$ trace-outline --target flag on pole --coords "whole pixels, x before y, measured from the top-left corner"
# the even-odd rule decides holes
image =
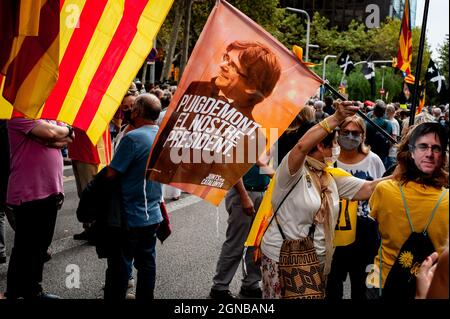
[[[0,1],[0,42],[2,46],[0,53],[0,72],[5,76],[3,80],[2,98],[6,100],[5,105],[6,109],[1,112],[12,113],[10,103],[17,110],[30,117],[37,117],[42,106],[56,83],[58,76],[60,30],[59,26],[60,16],[60,0],[20,0],[18,1]]]
[[[411,74],[412,50],[412,36],[410,15],[410,11],[409,0],[405,0],[405,5],[404,10],[399,37],[399,47],[397,52],[396,67],[407,74]]]
[[[86,132],[93,144],[97,143],[113,117],[127,89],[153,47],[153,41],[174,0],[161,1],[155,0],[116,0],[112,1],[102,0],[91,1],[79,0],[65,0],[61,1],[59,26],[61,30],[59,50],[60,54],[59,69],[59,77],[44,106],[36,117],[59,120],[74,126]]]
[[[409,100],[411,94],[408,86],[406,82],[404,82],[403,85],[403,92],[405,96],[406,100]]]
[[[415,78],[412,74],[408,74],[404,73],[403,76],[404,74],[404,82],[408,83],[409,84],[414,84],[415,82]]]
[[[337,62],[340,67],[345,75],[348,76],[353,69],[355,68],[354,65],[353,61],[352,61],[350,56],[347,52],[343,52],[338,59],[338,62]]]
[[[254,246],[259,247],[260,244],[265,231],[267,228],[274,212],[272,205],[272,197],[273,191],[275,187],[276,175],[274,175],[271,180],[266,191],[259,207],[258,211],[252,224],[252,226],[245,243],[245,246]]]
[[[323,80],[312,72],[277,40],[248,17],[225,1],[218,0],[212,11],[192,53],[178,88],[173,98],[161,125],[150,155],[147,167],[149,179],[171,185],[198,196],[215,205],[219,205],[227,192],[254,164],[262,153],[272,146],[302,108],[306,100],[316,93]]]
[[[446,87],[445,78],[442,74],[441,76],[440,73],[432,59],[430,59],[425,76],[425,80],[433,83],[436,88],[437,92],[440,94],[444,92],[446,92]]]
[[[419,102],[416,112],[416,116],[417,115],[421,113],[423,108],[425,104],[426,92],[426,81],[425,81],[422,86],[421,91],[420,89]]]
[[[10,102],[5,99],[1,93],[0,95],[0,119],[10,119],[12,115],[13,111],[13,107],[11,106]],[[4,77],[0,72],[0,92],[4,91],[3,90],[4,82]]]
[[[300,61],[308,67],[312,67],[321,65],[322,64],[317,64],[309,62],[307,62],[303,61],[303,50],[300,46],[294,45],[292,50],[293,52],[297,57]]]
[[[364,62],[362,69],[362,74],[363,72],[365,78],[369,81],[371,88],[371,94],[372,98],[375,97],[376,93],[375,71],[375,66],[371,58],[372,57],[369,57],[366,62],[365,64]]]

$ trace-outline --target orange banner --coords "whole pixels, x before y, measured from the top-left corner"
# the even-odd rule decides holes
[[[323,81],[312,72],[278,41],[253,21],[225,1],[219,1],[210,15],[189,60],[176,93],[163,121],[148,161],[148,175],[150,179],[174,186],[200,197],[217,206],[228,191],[250,168],[257,161],[258,157],[274,143],[302,108],[306,100],[314,94]]]

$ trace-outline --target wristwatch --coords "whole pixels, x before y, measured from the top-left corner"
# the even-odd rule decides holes
[[[67,135],[66,136],[66,137],[70,137],[72,136],[74,131],[73,132],[73,128],[69,125],[66,126],[68,129],[69,130]]]

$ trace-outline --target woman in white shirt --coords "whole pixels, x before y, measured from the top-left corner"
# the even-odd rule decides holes
[[[337,102],[337,108],[336,112],[308,130],[284,159],[277,170],[275,185],[272,200],[272,205],[275,210],[285,197],[286,198],[277,212],[278,223],[287,239],[298,239],[307,236],[311,225],[315,223],[314,245],[321,267],[323,281],[326,282],[326,276],[330,270],[333,251],[333,243],[334,227],[338,217],[340,197],[356,200],[367,200],[370,196],[379,180],[375,181],[365,181],[351,176],[339,177],[330,175],[324,171],[327,165],[331,165],[337,158],[339,154],[339,147],[337,143],[337,134],[335,130],[346,118],[355,114],[359,107],[353,106],[351,101]],[[262,258],[261,262],[263,287],[263,298],[281,298],[281,293],[278,270],[278,263],[283,239],[276,222],[272,221],[263,237],[261,246]],[[315,187],[319,179],[322,191]],[[293,191],[287,196],[292,187]]]

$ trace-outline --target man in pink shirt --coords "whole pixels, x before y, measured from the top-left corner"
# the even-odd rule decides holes
[[[63,161],[60,149],[72,141],[74,137],[72,128],[64,126],[53,121],[39,120],[31,120],[23,118],[12,118],[8,124],[8,129],[10,148],[10,162],[11,168],[8,184],[6,204],[12,208],[16,225],[14,243],[8,267],[7,284],[7,298],[15,299],[20,297],[27,298],[55,298],[56,296],[44,293],[41,286],[43,270],[43,265],[47,256],[47,250],[51,243],[55,227],[57,211],[61,207],[63,200]]]

